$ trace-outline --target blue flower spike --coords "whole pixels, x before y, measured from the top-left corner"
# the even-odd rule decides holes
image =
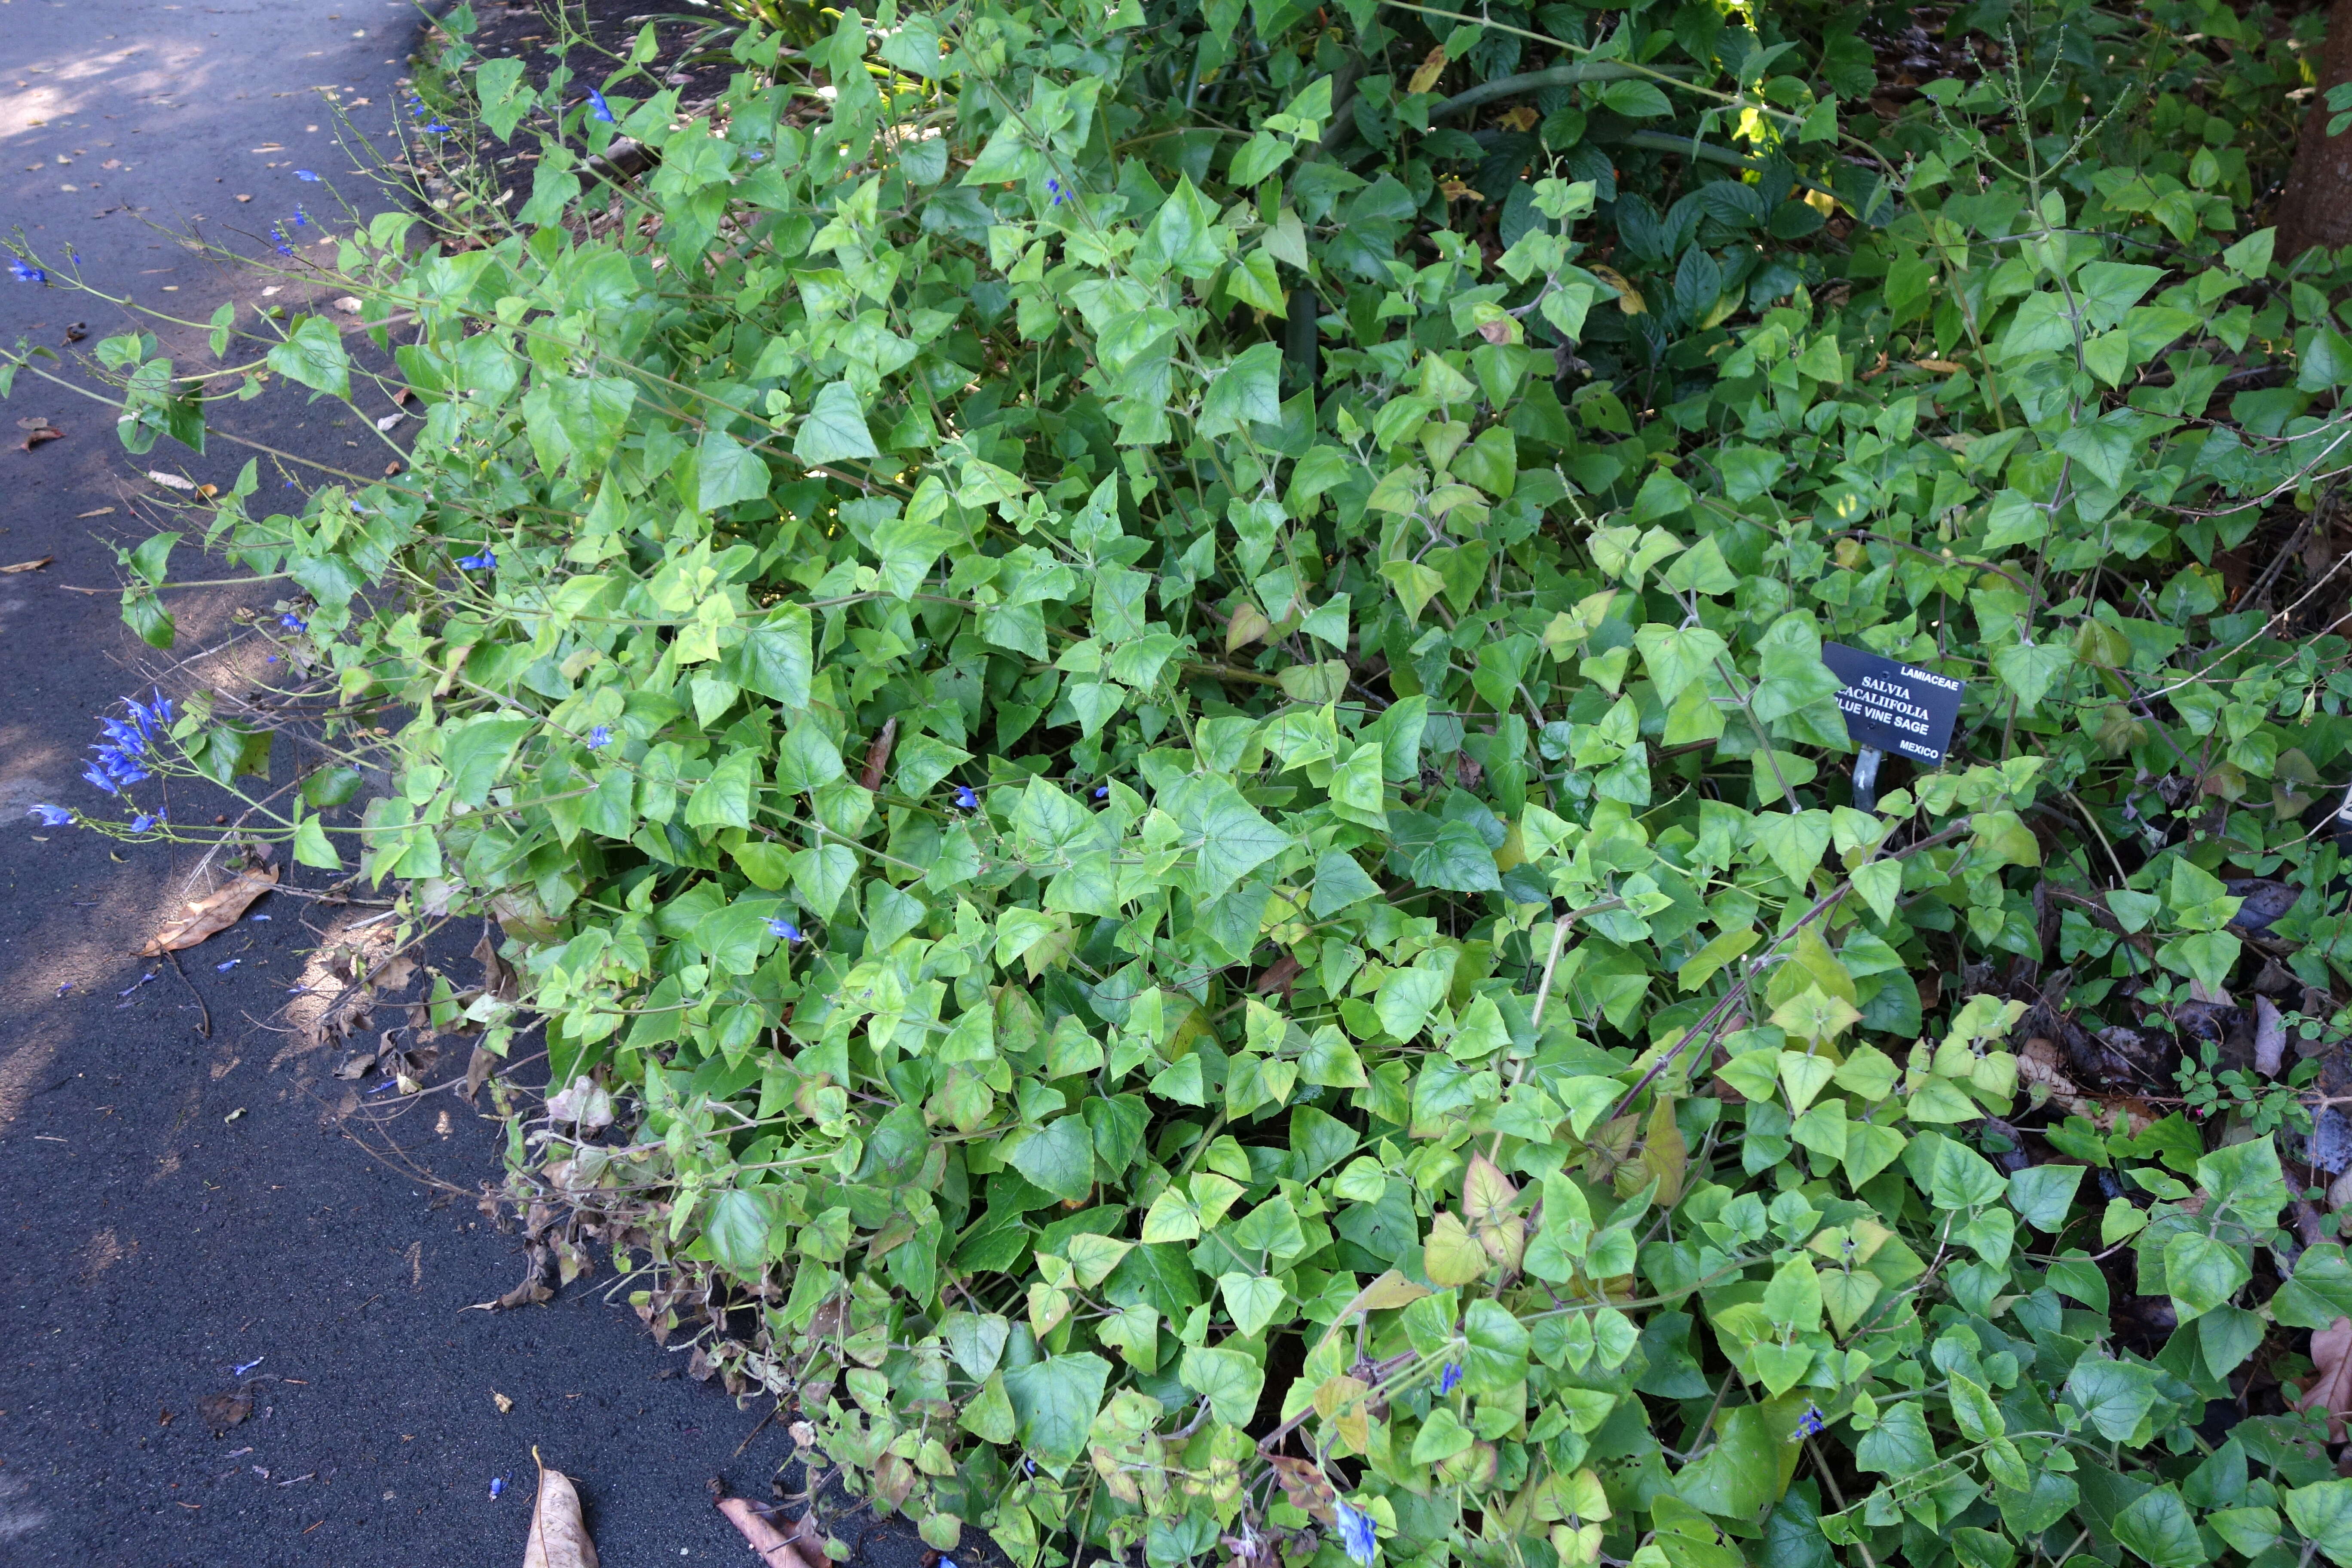
[[[12,275],[20,282],[46,284],[48,277],[45,270],[31,266],[20,259],[12,259],[9,265]]]
[[[498,560],[494,552],[486,548],[478,554],[460,557],[457,563],[460,569],[467,571],[488,571],[497,569]]]
[[[766,923],[771,934],[789,944],[796,944],[804,941],[804,933],[790,921],[780,917],[769,919]]]
[[[585,739],[585,746],[593,752],[604,750],[612,743],[612,731],[608,725],[600,724],[593,727]]]
[[[34,805],[28,814],[38,816],[43,826],[58,826],[69,825],[73,820],[73,813],[68,808],[51,805]]]
[[[1067,201],[1072,193],[1056,179],[1049,178],[1046,183],[1047,188],[1053,196],[1053,205],[1057,206]]]
[[[592,86],[587,89],[588,98],[591,110],[590,118],[596,121],[609,124],[614,122],[614,116],[608,102],[599,89]]]
[[[1371,1568],[1377,1550],[1374,1521],[1370,1516],[1354,1509],[1342,1500],[1334,1503],[1342,1543],[1348,1556],[1361,1568]]]
[[[1441,1374],[1439,1392],[1441,1396],[1452,1394],[1463,1381],[1463,1368],[1457,1363],[1450,1362],[1444,1365]]]
[[[976,792],[970,787],[959,785],[954,790],[953,802],[956,808],[965,811],[978,810],[979,803]]]
[[[1796,1435],[1801,1438],[1817,1436],[1826,1429],[1828,1423],[1816,1405],[1809,1401],[1796,1425]]]

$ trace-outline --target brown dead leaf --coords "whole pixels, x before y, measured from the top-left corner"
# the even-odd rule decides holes
[[[720,1496],[715,1500],[719,1510],[739,1530],[761,1563],[772,1568],[807,1568],[790,1540],[748,1499]]]
[[[2325,1409],[2328,1418],[2330,1442],[2345,1440],[2347,1414],[2352,1412],[2352,1318],[2339,1317],[2329,1328],[2314,1332],[2309,1352],[2317,1374],[2294,1405],[2300,1410]]]
[[[54,556],[44,556],[39,558],[0,567],[0,574],[10,574],[32,572],[45,567],[53,561]]]
[[[1278,991],[1288,999],[1304,970],[1303,966],[1294,955],[1286,952],[1264,971],[1254,983],[1253,989],[1262,994],[1270,994]]]
[[[167,922],[141,951],[142,957],[192,947],[235,923],[253,902],[277,884],[279,869],[271,866],[264,871],[245,870],[238,873],[229,883],[203,898],[184,904],[184,911]]]
[[[488,925],[471,955],[483,965],[482,992],[501,1001],[514,1001],[519,994],[518,984],[513,971],[499,955],[490,934]]]
[[[492,1398],[501,1415],[510,1413],[515,1402],[512,1397],[492,1389]]]
[[[580,1499],[572,1480],[562,1472],[544,1467],[534,1446],[533,1458],[541,1466],[531,1524],[523,1559],[523,1568],[598,1568],[599,1559],[583,1519]]]
[[[197,1402],[197,1412],[218,1436],[250,1417],[253,1402],[248,1387],[241,1385],[236,1388],[205,1396]]]
[[[1276,1455],[1269,1461],[1288,1502],[1328,1527],[1337,1521],[1333,1505],[1337,1493],[1320,1468],[1308,1460]]]
[[[404,952],[396,954],[371,976],[371,984],[380,995],[388,997],[399,995],[407,989],[414,979],[417,967],[413,958]]]
[[[64,432],[56,426],[44,425],[28,430],[20,449],[30,451],[38,446],[62,437]]]
[[[1271,630],[1271,623],[1265,615],[1254,604],[1245,601],[1234,611],[1228,626],[1224,648],[1230,654],[1265,637]]]
[[[468,1101],[472,1102],[481,1089],[494,1073],[499,1062],[498,1057],[484,1046],[477,1045],[473,1048],[464,1082],[463,1093]]]
[[[898,727],[896,716],[887,719],[870,744],[860,781],[862,787],[870,792],[878,788],[887,771]]]
[[[1541,113],[1532,105],[1517,105],[1497,116],[1498,121],[1514,131],[1522,133],[1534,130],[1541,120]]]
[[[16,422],[16,426],[21,429],[32,430],[48,426],[51,422],[46,416],[34,415],[19,418]]]

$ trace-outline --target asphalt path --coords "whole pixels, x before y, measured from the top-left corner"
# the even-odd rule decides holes
[[[372,911],[268,894],[236,926],[183,955],[184,975],[133,955],[198,868],[189,848],[114,841],[24,815],[38,802],[98,812],[114,804],[79,778],[103,713],[123,695],[266,675],[267,645],[236,618],[270,601],[253,588],[195,588],[173,595],[181,644],[168,656],[145,647],[119,621],[117,550],[167,524],[175,490],[148,473],[226,485],[252,452],[215,435],[206,456],[164,442],[142,458],[124,453],[77,359],[115,331],[153,330],[184,371],[210,365],[200,326],[157,324],[141,308],[200,325],[218,304],[299,303],[322,292],[292,272],[356,209],[378,205],[349,137],[388,148],[393,104],[419,23],[413,8],[382,0],[251,0],[228,5],[120,0],[0,0],[0,227],[110,299],[0,277],[0,340],[56,347],[68,387],[23,378],[0,408],[0,566],[49,558],[0,580],[0,1563],[35,1565],[519,1563],[531,1500],[532,1449],[577,1479],[606,1565],[747,1559],[703,1491],[713,1474],[758,1497],[784,1454],[778,1424],[735,1453],[760,1421],[658,1346],[591,1279],[544,1308],[467,1311],[520,1278],[520,1248],[461,1195],[498,1170],[497,1129],[453,1095],[436,1095],[359,1142],[330,1048],[305,1051],[282,1013],[316,943]],[[378,434],[343,409],[282,388],[220,413],[217,430],[339,468],[383,462]],[[299,500],[299,466],[265,459],[262,499]],[[306,248],[281,262],[268,234],[300,204],[312,223],[289,228]],[[282,269],[269,276],[192,249],[191,233]],[[206,1415],[241,1389],[250,1414],[217,1433]],[[223,804],[178,790],[172,815],[205,819]],[[28,418],[64,432],[26,449]]]

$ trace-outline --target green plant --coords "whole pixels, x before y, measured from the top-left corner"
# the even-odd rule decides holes
[[[2202,1042],[2195,1060],[2185,1056],[2176,1073],[2188,1113],[2202,1121],[2225,1113],[2242,1118],[2255,1133],[2269,1133],[2284,1126],[2307,1135],[2311,1119],[2297,1093],[2317,1079],[2322,1066],[2316,1058],[2299,1062],[2283,1081],[2272,1081],[2247,1068],[2220,1068],[2221,1050],[2217,1042]]]
[[[281,796],[256,807],[303,862],[398,885],[410,925],[478,908],[501,921],[523,999],[473,1005],[494,1052],[542,1018],[556,1099],[513,1163],[567,1276],[612,1257],[657,1332],[690,1332],[729,1383],[794,1401],[798,1437],[945,1551],[975,1525],[1016,1561],[1137,1549],[1157,1568],[1207,1556],[1699,1567],[2119,1562],[2352,1560],[2352,1500],[2257,1354],[2352,1312],[2352,1262],[2283,1233],[2282,1090],[2234,1082],[2212,1132],[2011,1051],[2028,1002],[2147,1029],[2242,981],[2241,875],[2305,889],[2260,942],[2313,988],[2352,968],[2333,848],[2300,824],[2352,735],[2330,581],[2284,549],[2343,473],[2352,360],[2315,263],[2291,274],[2246,223],[2285,52],[2221,7],[2022,26],[2012,72],[1929,82],[1917,107],[1860,139],[1837,109],[1872,85],[1853,28],[1807,14],[1769,37],[1706,9],[1465,19],[1425,8],[1119,5],[850,12],[801,59],[747,27],[735,87],[706,120],[613,89],[609,124],[517,70],[448,62],[493,131],[552,120],[528,203],[414,257],[400,215],[353,231],[340,262],[425,413],[400,482],[322,487],[296,513],[262,514],[255,470],[211,507],[203,543],[286,586],[284,655],[335,743],[393,778],[362,809]],[[1966,679],[1953,764],[1851,807],[1827,638]],[[237,374],[348,395],[357,370],[331,323],[226,320],[217,344],[267,333]],[[197,380],[119,338],[129,440],[203,434]],[[173,535],[126,556],[131,624],[165,644]],[[588,163],[623,134],[658,153],[647,177],[613,185]],[[2162,1298],[2177,1325],[2159,1346],[2108,1315],[2129,1295]],[[2216,1400],[2263,1412],[2214,1434]]]

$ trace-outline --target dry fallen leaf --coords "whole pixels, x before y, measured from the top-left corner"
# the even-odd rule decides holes
[[[11,564],[0,567],[0,574],[20,574],[38,570],[53,562],[54,556],[45,556],[37,559]]]
[[[62,437],[64,432],[57,427],[45,425],[29,429],[22,445],[22,449],[29,451],[38,446]]]
[[[2294,1405],[2299,1410],[2325,1409],[2328,1416],[2330,1442],[2342,1442],[2346,1435],[2346,1415],[2352,1412],[2352,1318],[2339,1317],[2329,1328],[2314,1332],[2309,1353],[2318,1373]]]
[[[513,1407],[514,1399],[496,1390],[491,1390],[492,1398],[501,1415],[509,1413]]]
[[[472,1051],[464,1082],[463,1094],[470,1103],[478,1092],[495,1072],[499,1063],[499,1058],[484,1046],[477,1045]]]
[[[2267,1077],[2276,1078],[2283,1066],[2286,1039],[2284,1019],[2275,1005],[2267,996],[2257,996],[2254,1008],[2257,1023],[2254,1046],[2254,1064],[2257,1071]]]
[[[719,1510],[739,1530],[760,1560],[771,1568],[803,1568],[803,1561],[790,1540],[759,1511],[756,1504],[740,1497],[720,1497],[715,1500]]]
[[[240,871],[231,882],[204,898],[185,903],[184,912],[164,925],[141,951],[142,957],[192,947],[235,923],[254,901],[275,886],[278,879],[278,868],[273,866],[262,871]]]
[[[534,1460],[541,1463],[538,1489],[533,1507],[532,1522],[524,1554],[523,1568],[598,1568],[598,1556],[583,1521],[580,1499],[571,1479],[561,1472],[544,1467],[534,1446]]]
[[[149,470],[146,477],[153,482],[170,489],[191,491],[198,488],[195,482],[180,476],[170,474],[161,470]]]
[[[887,771],[898,722],[895,716],[888,719],[869,746],[861,778],[861,786],[871,792],[877,789]]]
[[[205,1396],[197,1402],[197,1412],[217,1436],[240,1424],[251,1415],[252,1401],[248,1389],[241,1387]]]
[[[77,514],[77,519],[86,519],[112,514],[116,509],[110,505]]]

